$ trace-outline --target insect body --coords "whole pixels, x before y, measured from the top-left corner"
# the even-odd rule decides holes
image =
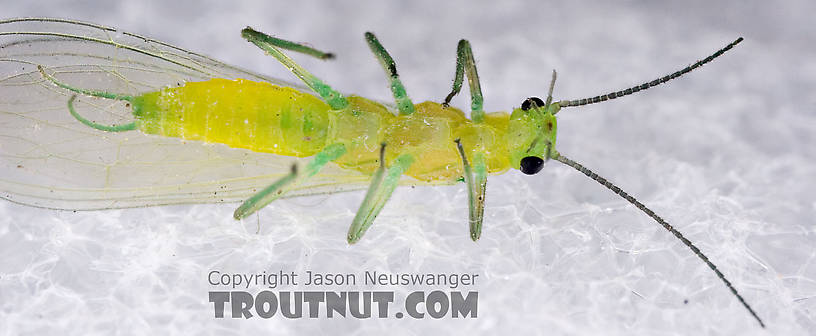
[[[168,88],[131,98],[135,120],[134,127],[144,133],[226,144],[233,147],[288,156],[307,157],[317,154],[328,145],[341,143],[348,153],[333,161],[342,167],[372,174],[378,166],[380,144],[387,143],[386,162],[395,159],[398,153],[411,152],[416,159],[405,174],[418,179],[429,180],[455,181],[463,172],[454,139],[461,139],[462,143],[484,146],[489,153],[487,160],[492,163],[490,173],[503,171],[510,167],[503,143],[493,139],[504,139],[509,114],[497,113],[487,116],[485,123],[477,125],[470,122],[460,110],[432,102],[425,102],[414,106],[415,113],[396,116],[381,104],[361,97],[348,97],[349,105],[343,109],[335,110],[318,98],[291,88],[244,80],[213,79],[208,81],[187,83],[181,87]]]
[[[358,96],[344,96],[304,69],[284,54],[283,50],[297,51],[321,58],[331,58],[330,54],[299,44],[283,40],[246,28],[242,36],[275,58],[294,73],[308,88],[300,88],[271,83],[256,75],[240,71],[231,79],[208,74],[198,75],[201,81],[188,81],[178,86],[126,93],[88,88],[66,82],[58,77],[65,68],[44,66],[35,59],[0,58],[4,61],[36,67],[39,81],[68,94],[67,109],[76,121],[97,131],[113,134],[137,131],[150,135],[221,144],[233,148],[309,159],[306,165],[296,165],[260,190],[254,189],[233,214],[236,219],[245,218],[277,198],[287,196],[320,178],[320,171],[333,167],[356,172],[370,180],[366,196],[351,225],[347,238],[350,243],[357,242],[371,225],[397,185],[408,177],[414,184],[452,184],[463,180],[468,186],[470,238],[476,241],[481,234],[487,175],[514,168],[531,175],[540,172],[545,161],[556,160],[585,174],[636,206],[677,237],[710,267],[761,325],[761,320],[708,258],[679,232],[648,208],[616,186],[556,150],[557,114],[562,108],[584,105],[617,98],[664,83],[711,61],[742,41],[738,39],[710,56],[672,74],[631,88],[588,99],[553,101],[552,94],[556,76],[554,71],[546,101],[531,96],[510,112],[485,113],[482,108],[483,99],[471,47],[466,40],[460,41],[457,50],[457,63],[453,87],[442,103],[428,102],[413,104],[399,78],[394,61],[373,33],[366,33],[366,41],[388,75],[396,109]],[[168,58],[150,49],[66,33],[20,31],[0,35],[32,35],[39,39],[53,37],[90,43],[100,43],[139,52],[182,67],[177,73],[183,77],[214,60],[201,59],[196,62]],[[127,102],[132,120],[116,125],[106,124],[86,117],[75,108],[76,95],[96,97],[112,102]],[[471,95],[471,118],[447,104],[461,89],[466,75]],[[0,26],[21,22],[38,24],[51,22],[91,26],[83,23],[46,19],[22,19],[0,22]],[[6,198],[14,200],[26,195],[25,190],[9,182],[0,186],[9,189]],[[115,73],[145,66],[145,62],[131,62],[127,66],[107,66]],[[172,191],[160,190],[153,195],[172,195]],[[31,118],[28,113],[17,112],[9,115]],[[30,81],[34,72],[23,73]],[[159,42],[145,40],[155,47]],[[227,67],[216,63],[218,70]],[[19,42],[3,46],[19,46]]]

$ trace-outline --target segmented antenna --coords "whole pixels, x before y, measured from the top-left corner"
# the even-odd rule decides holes
[[[562,155],[560,155],[554,158],[564,164],[571,167],[589,177],[623,198],[651,217],[662,226],[676,237],[688,247],[708,266],[736,297],[739,301],[760,324],[764,329],[765,326],[763,322],[754,311],[721,272],[700,250],[671,225],[664,220],[643,204],[617,186],[578,163]]]
[[[547,96],[545,104],[545,107],[547,110],[552,102],[552,96],[554,88],[554,86],[557,76],[556,70],[554,69],[553,68],[551,80],[548,92],[548,96]]]
[[[664,77],[623,90],[589,98],[574,100],[565,100],[557,103],[562,107],[581,106],[618,98],[638,92],[661,84],[690,72],[695,69],[705,64],[710,62],[732,48],[744,39],[740,37],[733,42],[702,60],[700,60],[689,66]]]

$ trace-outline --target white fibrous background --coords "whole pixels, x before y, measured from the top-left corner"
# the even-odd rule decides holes
[[[607,93],[663,76],[706,56],[742,35],[745,41],[719,59],[679,79],[633,96],[559,112],[558,150],[610,180],[652,208],[706,253],[765,321],[768,330],[762,330],[724,285],[690,250],[643,213],[587,177],[557,162],[549,162],[540,174],[528,177],[515,170],[489,179],[483,236],[474,244],[468,236],[466,186],[399,188],[362,241],[350,247],[344,237],[364,192],[279,200],[243,222],[231,219],[236,204],[205,204],[84,212],[46,210],[0,201],[0,334],[251,334],[483,334],[507,331],[516,334],[579,335],[803,335],[816,333],[816,233],[816,162],[816,46],[810,14],[816,12],[813,2],[758,3],[693,1],[674,4],[632,2],[583,5],[504,2],[486,7],[467,1],[411,1],[401,5],[376,2],[207,2],[37,3],[3,1],[1,17],[46,16],[91,21],[162,40],[264,74],[295,81],[285,68],[239,37],[245,25],[337,53],[337,59],[327,62],[295,56],[305,67],[341,91],[389,101],[388,79],[362,39],[365,31],[374,31],[393,57],[413,102],[441,101],[449,91],[455,68],[457,40],[465,37],[472,43],[488,111],[508,111],[530,96],[545,97],[552,69],[558,70],[555,99],[576,99]],[[228,289],[208,284],[207,274],[214,270],[232,273],[293,272],[479,274],[476,283],[458,290],[479,292],[478,318],[251,318],[214,318],[207,292]],[[395,291],[398,297],[415,290],[450,290],[443,286],[357,286],[287,287],[278,290]],[[452,103],[466,111],[470,102],[466,87]]]

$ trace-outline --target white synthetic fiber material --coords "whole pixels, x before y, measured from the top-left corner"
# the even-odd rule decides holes
[[[191,334],[467,334],[506,330],[511,334],[647,335],[766,334],[716,277],[689,249],[641,212],[573,169],[551,161],[539,175],[528,177],[516,171],[489,179],[484,234],[476,244],[467,235],[467,196],[463,187],[399,189],[361,242],[348,247],[344,235],[363,196],[362,192],[277,201],[243,223],[231,219],[235,205],[199,205],[88,212],[50,211],[0,201],[0,334],[145,334],[155,331]],[[685,77],[632,96],[592,106],[564,109],[559,115],[559,150],[622,187],[675,226],[713,260],[764,320],[771,335],[816,334],[814,295],[816,291],[814,182],[816,178],[816,69],[811,17],[816,5],[805,0],[780,4],[696,1],[673,4],[633,2],[589,5],[504,3],[489,8],[467,2],[413,1],[398,5],[325,1],[321,4],[200,1],[101,3],[37,3],[16,1],[1,2],[2,17],[55,16],[95,22],[163,40],[251,70],[293,80],[283,67],[240,38],[239,29],[248,26],[338,53],[335,61],[323,62],[296,55],[296,60],[341,91],[389,101],[386,77],[363,41],[363,31],[374,31],[395,59],[406,88],[414,101],[440,100],[449,92],[458,38],[472,42],[488,111],[508,110],[530,96],[545,96],[551,68],[559,70],[555,99],[581,98],[616,90],[662,76],[707,55],[742,35],[746,41],[724,56]],[[267,319],[214,319],[207,273],[213,269],[243,273],[310,270],[324,272],[477,273],[479,296],[478,319]],[[453,104],[467,110],[466,89]],[[382,287],[402,294],[416,288]],[[342,286],[324,290],[358,290],[365,287]]]

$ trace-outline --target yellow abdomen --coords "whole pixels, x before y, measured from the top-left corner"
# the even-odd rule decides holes
[[[291,88],[276,86],[268,83],[243,80],[212,79],[204,82],[190,82],[181,87],[167,88],[136,97],[133,102],[133,111],[138,128],[145,133],[223,144],[233,147],[290,156],[304,157],[315,154],[326,145],[329,106],[318,98]]]
[[[454,181],[463,175],[463,163],[454,141],[459,138],[465,147],[468,158],[478,152],[484,154],[491,174],[509,169],[504,141],[504,136],[509,116],[505,113],[493,113],[486,115],[484,124],[472,124],[459,109],[431,102],[415,104],[415,113],[408,115],[396,115],[380,104],[361,97],[348,96],[349,106],[342,110],[333,110],[319,98],[292,88],[245,80],[212,79],[204,82],[189,82],[182,86],[144,94],[133,99],[133,111],[138,129],[145,133],[222,144],[232,147],[289,156],[306,157],[316,154],[329,144],[338,143],[345,145],[347,153],[335,161],[339,166],[371,174],[379,165],[379,150],[381,142],[387,143],[386,156],[389,162],[401,154],[411,154],[416,160],[405,174],[424,181]]]

